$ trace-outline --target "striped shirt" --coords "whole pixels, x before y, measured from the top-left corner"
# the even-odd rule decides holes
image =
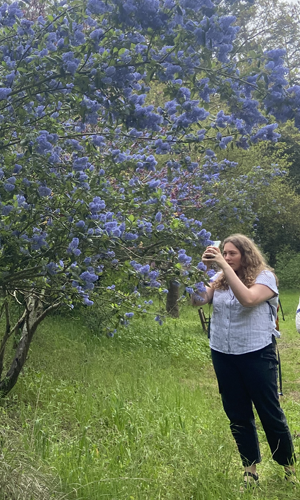
[[[211,320],[210,335],[210,347],[214,350],[224,353],[237,355],[255,351],[263,348],[272,342],[272,334],[276,337],[281,336],[275,327],[275,322],[277,314],[278,296],[278,290],[274,274],[268,270],[264,270],[256,278],[255,283],[265,285],[273,291],[277,295],[272,298],[253,307],[246,307],[242,306],[233,293],[230,286],[228,290],[215,290],[213,296],[213,312]]]

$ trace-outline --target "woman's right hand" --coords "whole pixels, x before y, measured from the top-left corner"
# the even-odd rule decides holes
[[[221,254],[220,249],[212,246],[208,246],[202,255],[202,259],[203,263],[207,266],[210,266],[212,262],[214,262],[218,254]]]
[[[208,268],[214,261],[222,270],[227,264],[219,248],[211,246],[208,246],[204,252],[202,256],[202,261]]]
[[[193,306],[197,306],[201,305],[204,301],[204,298],[203,298],[198,295],[194,293],[193,293],[190,298],[191,302],[192,307]]]

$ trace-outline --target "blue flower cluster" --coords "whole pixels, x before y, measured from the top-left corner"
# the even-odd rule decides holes
[[[287,88],[284,54],[281,49],[265,52],[265,81],[260,72],[241,78],[230,56],[238,29],[233,16],[218,16],[210,0],[87,0],[85,14],[63,2],[53,4],[54,19],[39,17],[36,22],[24,19],[17,2],[4,3],[0,8],[0,62],[2,67],[0,90],[0,122],[4,132],[1,144],[0,195],[1,229],[9,242],[2,241],[1,256],[5,269],[11,270],[12,262],[27,272],[30,261],[38,262],[37,271],[19,286],[53,286],[68,305],[78,296],[86,305],[92,305],[94,293],[112,294],[125,322],[132,317],[138,294],[134,285],[151,289],[161,296],[167,293],[166,282],[180,275],[188,289],[203,291],[204,264],[192,265],[191,253],[209,244],[211,234],[203,228],[213,213],[225,220],[227,215],[221,205],[228,204],[233,217],[240,221],[242,204],[251,204],[247,194],[257,182],[271,182],[276,169],[268,175],[256,170],[251,175],[233,179],[234,191],[228,196],[222,173],[237,165],[226,160],[217,162],[215,148],[225,149],[232,142],[245,148],[261,140],[277,141],[277,124],[268,123],[265,115],[271,113],[278,119],[293,119],[300,126],[300,90],[298,86]],[[226,103],[226,113],[219,109],[216,115],[207,109],[211,96],[218,94]],[[149,102],[152,79],[161,81],[155,88],[160,106]],[[265,82],[266,94],[263,104],[253,98],[253,93]],[[192,154],[194,142],[198,149],[197,157]],[[159,314],[155,321],[163,322]]]
[[[13,27],[17,20],[23,17],[23,12],[19,9],[18,2],[14,2],[10,4],[5,3],[1,6],[0,7],[0,25],[4,26],[5,27]]]

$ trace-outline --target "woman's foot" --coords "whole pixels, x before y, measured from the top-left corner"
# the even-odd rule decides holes
[[[259,485],[258,479],[258,475],[256,471],[256,466],[254,463],[253,465],[246,467],[245,466],[244,479],[244,488],[247,489],[249,488],[252,489]]]
[[[257,473],[246,470],[245,469],[244,476],[244,488],[247,489],[252,489],[259,485],[259,478]]]
[[[285,473],[285,480],[289,483],[293,485],[299,485],[300,483],[296,476],[295,468],[292,466],[286,466],[288,467],[284,467]]]

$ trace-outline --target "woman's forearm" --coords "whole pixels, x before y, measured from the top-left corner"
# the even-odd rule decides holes
[[[213,289],[211,288],[206,287],[206,291],[195,294],[197,293],[192,294],[191,299],[191,304],[194,306],[199,306],[204,305],[210,302],[212,298],[213,293]]]
[[[253,285],[252,287],[248,288],[244,285],[230,265],[226,264],[222,269],[228,283],[238,301],[245,307],[252,307],[271,298],[274,294],[274,292],[266,286],[262,285]]]

